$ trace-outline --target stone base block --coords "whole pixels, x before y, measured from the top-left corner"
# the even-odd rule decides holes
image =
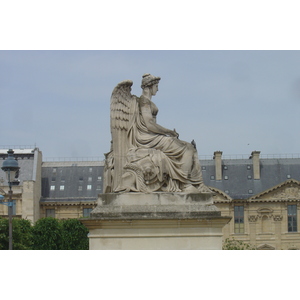
[[[90,250],[207,250],[220,250],[222,247],[222,228],[230,221],[231,217],[222,217],[216,206],[213,205],[211,194],[158,193],[145,194],[139,193],[128,193],[126,194],[100,194],[98,200],[98,206],[91,212],[91,218],[81,220],[83,224],[89,228],[89,236]]]

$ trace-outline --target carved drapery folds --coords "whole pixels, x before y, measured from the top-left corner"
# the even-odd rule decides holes
[[[112,93],[111,100],[111,132],[112,138],[111,151],[106,154],[106,159],[104,173],[104,193],[119,192],[137,192],[148,193],[157,191],[168,192],[203,193],[214,194],[204,185],[198,155],[194,145],[178,139],[178,134],[175,129],[171,130],[164,128],[156,123],[156,117],[158,110],[155,104],[151,101],[151,97],[155,95],[158,90],[158,83],[160,78],[145,73],[142,80],[142,86],[143,92],[140,98],[131,94],[132,80],[127,80],[123,81],[116,86]]]

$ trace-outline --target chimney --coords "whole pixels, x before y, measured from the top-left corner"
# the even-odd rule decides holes
[[[214,157],[213,157],[215,161],[215,180],[222,180],[222,151],[215,151],[214,153]]]
[[[260,157],[260,151],[253,151],[251,154],[250,159],[252,159],[253,167],[253,178],[256,179],[260,179],[260,160],[259,155]]]

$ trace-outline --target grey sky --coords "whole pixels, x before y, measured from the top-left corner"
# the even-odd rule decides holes
[[[199,155],[212,155],[215,150],[222,150],[224,155],[239,154],[249,154],[254,150],[260,150],[264,154],[300,153],[300,143],[298,136],[300,101],[300,51],[0,51],[0,91],[1,109],[0,127],[1,145],[37,145],[42,151],[44,157],[81,157],[100,156],[109,151],[110,145],[109,107],[111,92],[117,83],[130,78],[134,83],[132,93],[137,95],[141,93],[140,83],[142,74],[149,73],[161,77],[159,91],[153,100],[159,108],[158,123],[170,129],[176,128],[183,140],[196,140]]]

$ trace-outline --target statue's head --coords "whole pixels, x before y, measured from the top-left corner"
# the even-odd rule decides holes
[[[142,80],[141,88],[143,89],[147,87],[151,87],[155,84],[158,84],[161,78],[160,77],[156,77],[148,73],[147,73],[143,75]]]

